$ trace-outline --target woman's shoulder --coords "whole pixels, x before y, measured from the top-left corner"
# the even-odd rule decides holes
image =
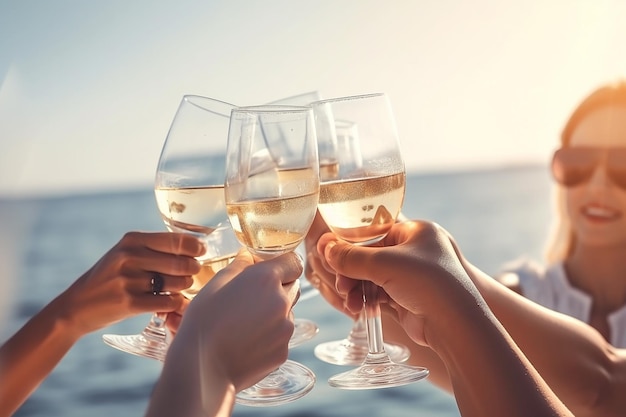
[[[547,265],[538,262],[527,258],[520,258],[504,265],[502,271],[501,277],[499,281],[526,297],[549,308],[556,309],[555,306],[559,304],[559,299],[563,298],[564,294],[568,293],[566,286],[567,280],[564,274],[563,264],[559,262],[553,264]]]
[[[535,279],[540,279],[545,276],[545,267],[540,263],[530,258],[524,256],[515,259],[504,264],[501,268],[499,273],[496,277],[498,281],[502,281],[502,279],[506,279],[510,280],[515,279],[517,280],[530,278]]]
[[[526,256],[522,256],[506,263],[502,267],[502,272],[508,272],[528,274],[539,276],[544,275],[546,270],[545,265],[537,261]]]

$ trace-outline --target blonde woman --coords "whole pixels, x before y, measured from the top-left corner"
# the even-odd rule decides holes
[[[626,347],[626,81],[603,86],[591,93],[574,111],[562,132],[560,148],[555,151],[551,166],[556,185],[557,220],[547,249],[547,267],[526,260],[515,265],[499,278],[502,283],[528,298],[548,308],[576,318],[589,324],[601,333],[615,347]]]

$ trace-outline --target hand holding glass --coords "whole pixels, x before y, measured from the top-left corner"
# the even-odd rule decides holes
[[[401,155],[395,122],[389,101],[385,94],[370,94],[361,96],[347,97],[319,101],[311,104],[316,116],[316,124],[321,153],[326,151],[325,145],[337,143],[336,120],[350,121],[358,132],[350,149],[337,152],[334,178],[323,180],[320,188],[319,211],[327,225],[339,238],[356,245],[374,245],[385,237],[401,211],[405,190],[405,168]],[[420,380],[428,375],[427,369],[392,362],[383,342],[382,323],[378,298],[378,286],[363,280],[364,304],[368,346],[368,353],[364,362],[357,368],[329,378],[330,385],[346,389],[369,389],[403,385]],[[348,163],[342,163],[342,155],[351,155]],[[358,152],[359,156],[355,157],[353,152]]]
[[[207,243],[207,253],[199,260],[206,266],[201,273],[205,275],[210,267],[208,262],[214,258],[216,249],[212,245],[221,243],[217,241],[217,236],[207,240],[217,228],[229,228],[225,209],[223,185],[225,166],[226,141],[228,130],[230,112],[234,105],[210,98],[192,95],[187,95],[182,98],[163,145],[156,173],[154,189],[157,206],[161,216],[168,230],[193,234]],[[107,334],[102,337],[106,343],[125,352],[164,361],[169,343],[163,314],[154,313],[148,325],[139,335],[118,335]],[[236,251],[224,241],[225,248],[230,248],[232,257]],[[220,232],[220,239],[228,235],[224,232]],[[203,275],[193,278],[196,282]],[[220,265],[214,263],[212,269]]]
[[[339,176],[339,166],[341,166],[341,172],[356,172],[361,169],[363,164],[358,133],[358,126],[353,122],[346,120],[328,120],[334,123],[334,136],[331,130],[317,139],[320,159],[320,176],[322,184],[331,181],[337,180]],[[318,344],[314,350],[315,356],[319,359],[331,364],[342,365],[361,365],[366,358],[368,351],[365,310],[361,310],[350,331],[346,338]],[[400,363],[405,362],[410,356],[410,350],[404,345],[385,342],[385,350],[393,362]]]

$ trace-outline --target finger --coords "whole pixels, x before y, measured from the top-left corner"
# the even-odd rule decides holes
[[[131,294],[153,294],[154,292],[161,293],[176,293],[188,288],[193,284],[193,280],[192,276],[175,276],[163,274],[153,271],[138,271],[140,272],[128,273],[120,276],[118,281],[122,287],[122,290]]]
[[[361,290],[361,281],[354,278],[350,278],[340,274],[336,274],[336,281],[335,286],[338,293],[345,297],[356,289]]]
[[[307,255],[307,265],[310,269],[305,273],[305,276],[310,283],[315,287],[318,287],[320,285],[320,281],[324,281],[325,284],[334,288],[335,284],[335,271],[329,272],[322,264],[322,259],[319,255],[309,252]]]
[[[143,246],[155,251],[193,257],[198,257],[205,253],[206,249],[205,245],[196,237],[187,233],[161,232],[128,232],[123,237],[121,243],[123,244]]]
[[[346,299],[338,294],[334,288],[330,288],[326,285],[322,284],[319,289],[319,291],[322,296],[332,307],[341,312],[351,317],[355,318],[355,312],[347,308],[346,303]],[[356,312],[358,315],[358,310]]]
[[[254,260],[252,254],[244,248],[239,250],[236,256],[230,264],[218,272],[209,282],[210,288],[216,289],[220,288],[242,272],[245,269],[254,264]]]
[[[349,280],[357,284],[351,287],[353,288],[345,294],[344,308],[354,314],[361,311],[363,307],[363,296],[362,281],[360,281],[351,279]]]
[[[147,272],[147,277],[141,279],[144,288],[144,292],[151,294],[169,292],[179,292],[190,287],[193,283],[193,278],[190,276],[176,276],[166,275],[155,272]],[[135,280],[139,282],[139,279]]]
[[[310,277],[314,274],[314,268],[312,264],[313,260],[314,261],[315,257],[312,252],[307,252],[306,254],[306,258],[304,274],[306,278],[310,281]]]
[[[199,261],[193,257],[157,252],[147,248],[141,248],[133,251],[129,251],[118,255],[120,263],[124,264],[124,269],[128,270],[133,268],[156,272],[165,275],[179,276],[194,275],[201,271],[201,265]]]
[[[336,240],[323,241],[324,237],[320,240],[325,258],[328,263],[337,273],[346,277],[358,279],[367,279],[381,286],[387,278],[385,271],[389,266],[388,262],[374,261],[375,255],[383,253],[384,248],[376,247],[367,247],[357,246]],[[342,288],[343,291],[349,291],[349,289]]]
[[[185,302],[185,298],[180,294],[173,293],[169,294],[158,295],[146,294],[140,295],[133,297],[131,309],[136,313],[153,312],[158,312],[167,313],[180,310]]]
[[[166,318],[165,323],[168,329],[169,329],[173,336],[175,336],[182,320],[182,315],[177,313],[178,312],[169,312]]]
[[[293,308],[297,302],[300,296],[300,285],[299,280],[295,280],[291,282],[283,285],[283,288],[288,298],[291,302],[291,308]]]
[[[319,268],[325,270],[330,273],[334,274],[336,272],[328,262],[325,258],[324,253],[324,249],[328,242],[337,240],[337,236],[331,233],[326,233],[321,236],[318,241],[316,246],[317,254],[313,256],[319,260]]]
[[[392,299],[388,299],[388,302],[380,304],[381,310],[381,314],[385,316],[389,316],[390,317],[398,323],[400,318],[399,315],[399,311],[404,310],[399,304],[395,303]]]

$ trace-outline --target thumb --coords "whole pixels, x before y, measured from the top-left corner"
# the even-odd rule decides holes
[[[217,291],[237,276],[248,267],[254,264],[253,256],[245,249],[240,249],[233,261],[229,265],[217,272],[213,278],[207,283],[201,291],[207,288],[206,292],[213,292]]]
[[[380,257],[384,252],[385,247],[366,247],[353,245],[336,239],[331,237],[333,235],[324,235],[320,240],[319,248],[323,250],[324,256],[330,267],[334,269],[336,273],[349,278],[360,279],[365,279],[381,285],[386,278],[384,262],[380,262]]]
[[[292,252],[289,252],[276,257],[264,261],[260,263],[263,267],[268,269],[268,273],[271,273],[281,279],[283,285],[289,284],[298,279],[303,272],[304,268],[304,262],[302,258],[296,251]]]

